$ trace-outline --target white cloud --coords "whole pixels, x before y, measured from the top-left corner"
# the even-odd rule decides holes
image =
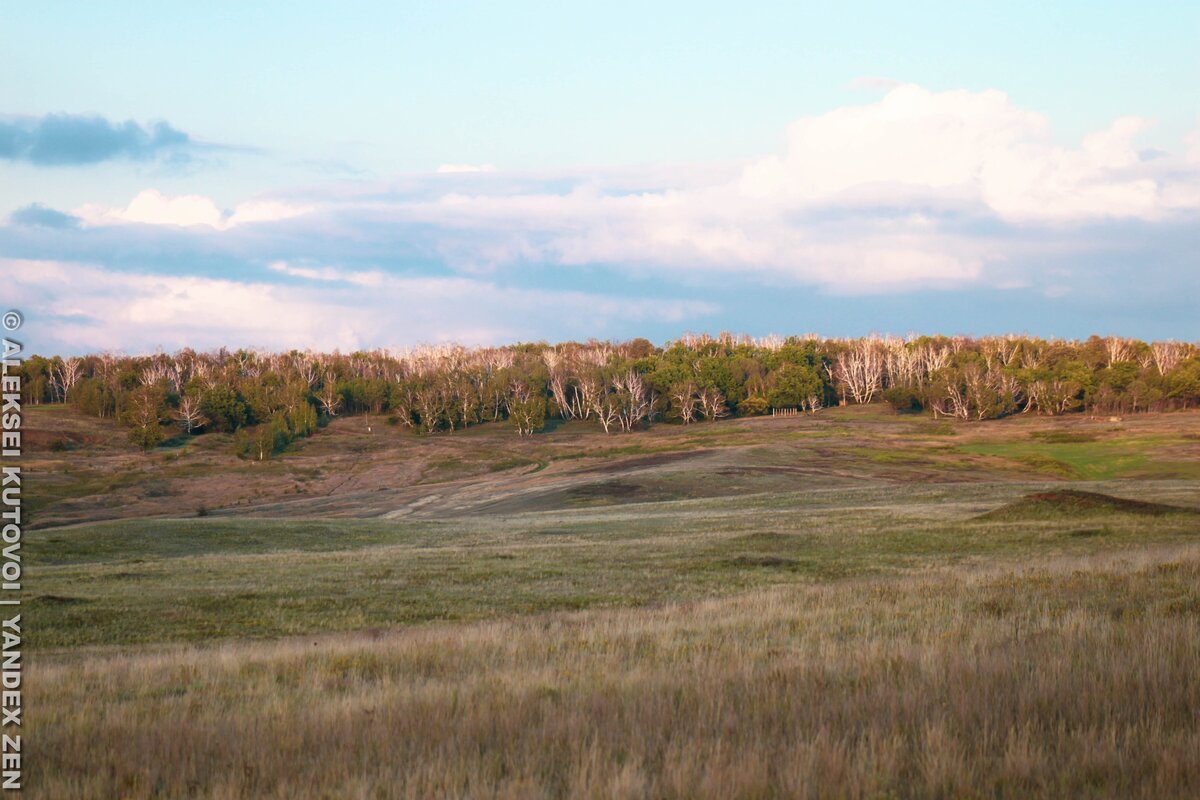
[[[387,343],[402,345],[434,341],[454,341],[466,344],[502,343],[535,338],[547,324],[574,330],[577,336],[603,335],[616,323],[646,320],[684,322],[715,312],[710,303],[684,300],[636,300],[572,291],[553,291],[498,287],[490,282],[461,278],[411,278],[351,272],[330,268],[295,268],[275,263],[271,270],[312,280],[313,284],[282,284],[261,280],[232,280],[191,275],[173,276],[119,272],[84,263],[0,259],[0,267],[8,277],[11,301],[20,308],[41,309],[44,323],[38,337],[39,352],[88,352],[129,349],[237,346],[352,350]]]
[[[92,226],[127,223],[183,226],[206,225],[217,228],[223,220],[223,214],[209,198],[197,195],[167,196],[154,189],[147,189],[135,196],[124,209],[115,209],[89,204],[75,210],[74,214],[82,219],[85,224]]]
[[[273,200],[246,201],[235,207],[232,213],[224,222],[224,228],[230,228],[238,225],[269,222],[275,222],[290,219],[308,214],[314,210],[313,206],[307,205],[295,205]]]
[[[89,226],[100,226],[133,223],[184,227],[205,226],[223,230],[244,224],[279,221],[310,213],[313,206],[298,206],[271,200],[252,200],[240,204],[228,215],[221,211],[210,198],[199,195],[168,196],[155,189],[146,189],[135,196],[125,208],[109,208],[92,204],[84,205],[73,212]]]
[[[315,267],[297,266],[292,265],[285,261],[276,261],[267,265],[271,270],[288,276],[302,278],[308,280],[349,283],[360,286],[380,286],[386,281],[386,275],[382,272],[377,270],[367,271],[352,271],[326,266]]]
[[[375,204],[375,211],[398,222],[430,226],[439,253],[458,268],[478,273],[530,261],[575,265],[601,263],[699,273],[712,272],[814,283],[842,292],[893,291],[933,286],[952,287],[988,280],[988,264],[1002,263],[1006,272],[994,282],[1009,282],[1013,245],[990,233],[959,233],[952,219],[998,220],[1024,229],[1082,225],[1109,219],[1157,221],[1200,210],[1200,175],[1177,156],[1143,162],[1134,141],[1151,123],[1139,117],[1121,117],[1072,148],[1054,144],[1046,117],[1014,106],[1006,94],[995,90],[934,92],[912,84],[896,84],[880,100],[798,120],[788,127],[785,151],[747,163],[734,180],[619,193],[582,182],[569,191],[472,194],[461,189],[427,200]]]
[[[1021,263],[1029,254],[1068,256],[1092,247],[1083,228],[1119,219],[1149,225],[1188,219],[1200,212],[1200,130],[1192,134],[1179,155],[1142,156],[1135,140],[1152,123],[1137,116],[1120,117],[1071,148],[1054,143],[1046,116],[1017,106],[1000,90],[934,92],[916,85],[871,82],[887,92],[877,100],[800,119],[789,125],[783,151],[738,165],[629,169],[604,175],[552,173],[473,175],[495,169],[489,165],[443,164],[439,173],[464,173],[452,181],[424,174],[377,183],[342,183],[306,189],[297,203],[280,196],[249,201],[226,214],[205,197],[169,197],[147,189],[122,210],[87,207],[77,212],[92,226],[132,222],[213,228],[237,256],[277,263],[274,271],[300,280],[378,287],[387,273],[310,266],[308,258],[344,259],[348,263],[372,262],[397,249],[478,278],[531,265],[570,268],[584,266],[683,280],[813,284],[834,292],[862,294],[1031,282]],[[239,228],[262,221],[278,221],[283,236],[239,237]]]
[[[789,126],[785,153],[749,164],[739,182],[739,190],[749,197],[810,206],[838,202],[852,196],[855,203],[894,203],[931,190],[961,199],[973,198],[1005,220],[1036,223],[1084,220],[1099,217],[1155,219],[1181,207],[1166,190],[1164,178],[1140,167],[1139,157],[1133,141],[1151,122],[1134,116],[1118,118],[1108,129],[1088,135],[1077,149],[1053,144],[1048,121],[1042,115],[1015,107],[1003,91],[932,91],[908,83],[892,88],[879,102],[844,108],[796,121]]]

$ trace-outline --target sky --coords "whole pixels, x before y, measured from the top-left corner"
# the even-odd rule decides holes
[[[1114,334],[1150,339],[1200,340],[1200,4],[1180,2],[731,4],[723,3],[317,3],[7,3],[0,19],[0,302],[22,312],[31,351],[63,354],[247,347],[349,350],[448,341],[473,344],[644,336],[660,343],[689,331],[857,336],[871,333],[1026,334],[1070,338]]]

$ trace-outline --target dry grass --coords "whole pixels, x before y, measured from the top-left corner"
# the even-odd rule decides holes
[[[27,668],[29,796],[54,798],[173,797],[241,798],[544,797],[1194,797],[1200,795],[1200,547],[1175,543],[1118,555],[1048,558],[1035,567],[943,567],[929,574],[780,587],[727,598],[647,608],[533,615],[502,621],[274,642],[102,651],[79,649],[37,656]]]
[[[612,437],[572,424],[524,441],[493,425],[450,436],[415,437],[341,418],[276,461],[259,464],[234,459],[226,438],[205,436],[149,455],[134,452],[115,430],[54,407],[30,411],[29,509],[34,528],[26,531],[26,777],[30,798],[196,798],[1200,797],[1200,529],[1194,514],[1137,512],[1194,505],[1200,469],[1200,412],[1139,416],[1118,427],[1097,420],[1016,418],[980,425],[932,423],[873,408],[837,409],[789,420],[736,420]],[[55,436],[71,443],[66,454],[49,448]]]
[[[981,424],[954,424],[898,415],[880,406],[829,408],[816,415],[780,420],[758,418],[725,420],[717,424],[663,425],[632,435],[606,436],[595,426],[572,422],[527,439],[518,439],[506,425],[483,425],[453,435],[415,436],[385,425],[368,434],[363,417],[339,418],[274,461],[261,463],[236,459],[228,434],[207,434],[149,454],[139,453],[112,421],[98,421],[54,405],[28,408],[25,432],[31,443],[22,463],[37,477],[26,498],[33,528],[107,520],[195,516],[201,506],[214,516],[295,518],[395,516],[433,518],[704,497],[730,497],[824,486],[1135,479],[1195,481],[1200,478],[1200,412],[1136,415],[1115,431],[1110,423],[1084,418],[1015,417]],[[49,443],[59,439],[75,443],[67,453],[50,451]],[[634,491],[621,490],[621,483],[638,485]]]

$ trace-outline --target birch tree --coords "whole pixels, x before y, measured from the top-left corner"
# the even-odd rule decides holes
[[[195,429],[200,428],[209,423],[203,412],[200,401],[196,397],[188,395],[180,398],[179,406],[175,411],[175,419],[189,436]]]

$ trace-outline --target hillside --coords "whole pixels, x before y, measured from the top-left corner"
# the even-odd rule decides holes
[[[1200,412],[1142,414],[1123,420],[1021,416],[985,423],[938,422],[876,406],[837,408],[785,419],[735,419],[612,435],[572,422],[523,438],[498,423],[429,436],[342,415],[270,461],[238,459],[221,433],[142,453],[112,424],[52,406],[31,409],[28,466],[34,527],[25,538],[29,703],[42,710],[25,733],[39,743],[40,796],[632,797],[829,796],[830,775],[854,797],[991,795],[1187,796],[1200,786],[1195,719],[1179,712],[1200,704],[1200,587],[1196,502],[1200,463]]]

